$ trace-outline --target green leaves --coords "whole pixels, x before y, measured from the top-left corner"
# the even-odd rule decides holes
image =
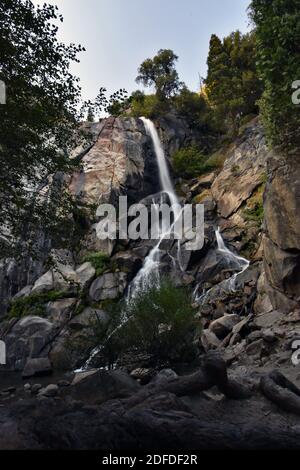
[[[175,63],[178,59],[178,57],[171,49],[161,49],[153,59],[147,58],[141,65],[138,70],[138,75],[136,79],[137,83],[141,83],[146,87],[154,85],[156,89],[156,93],[159,99],[163,100],[174,96],[183,85],[179,80],[178,74],[175,68]]]
[[[241,122],[246,115],[250,114],[254,114],[258,112],[257,101],[261,94],[262,86],[258,78],[256,71],[256,52],[255,37],[253,33],[243,35],[238,31],[232,33],[221,41],[215,34],[211,36],[209,52],[207,63],[208,65],[208,73],[205,82],[208,99],[214,110],[214,116],[219,129],[234,135],[237,131]]]
[[[292,103],[292,83],[300,78],[300,12],[298,0],[274,0],[270,1],[260,0],[252,0],[250,8],[250,15],[256,27],[257,46],[257,64],[259,75],[263,82],[265,90],[259,103],[268,141],[271,146],[279,147],[282,152],[288,153],[300,148],[300,138],[299,127],[300,109]]]
[[[36,9],[30,0],[3,0],[0,4],[0,79],[5,82],[7,90],[7,104],[0,107],[0,165],[1,169],[0,182],[0,237],[5,234],[8,245],[21,236],[25,241],[30,239],[30,232],[41,224],[41,216],[49,212],[53,217],[53,212],[46,207],[55,191],[50,191],[42,197],[40,191],[42,187],[46,188],[53,174],[60,172],[68,172],[74,167],[68,155],[78,139],[74,131],[78,128],[80,116],[77,111],[80,100],[80,88],[77,80],[70,72],[70,64],[77,59],[77,54],[84,50],[81,46],[61,44],[57,38],[57,27],[53,23],[58,17],[56,7],[46,4]],[[62,189],[61,194],[61,205],[63,205],[64,193]]]

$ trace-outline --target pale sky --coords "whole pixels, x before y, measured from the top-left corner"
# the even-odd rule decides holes
[[[237,29],[244,32],[250,28],[246,10],[251,0],[105,0],[44,0],[58,6],[64,18],[64,22],[59,26],[59,39],[66,43],[79,43],[85,47],[87,51],[80,54],[80,63],[73,66],[72,71],[80,77],[84,99],[94,99],[102,85],[111,92],[124,87],[129,93],[140,87],[135,82],[138,67],[145,58],[153,57],[159,49],[171,48],[179,57],[177,68],[181,80],[185,82],[191,90],[199,89],[199,74],[205,77],[207,55],[210,36],[214,33],[222,37]],[[34,0],[34,4],[40,4],[44,1]]]

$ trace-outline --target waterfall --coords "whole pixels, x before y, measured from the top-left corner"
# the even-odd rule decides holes
[[[160,278],[159,270],[161,249],[160,248],[161,242],[171,233],[176,221],[181,214],[182,210],[171,180],[165,155],[164,150],[157,131],[151,120],[142,117],[146,132],[152,140],[153,147],[155,154],[158,168],[161,191],[161,204],[165,193],[168,196],[169,202],[173,208],[174,214],[174,220],[172,225],[165,228],[163,222],[161,228],[159,225],[159,234],[158,241],[145,259],[142,267],[129,286],[126,301],[128,302],[135,297],[138,292],[144,291],[153,286],[159,286]],[[90,366],[94,357],[103,349],[104,345],[101,345],[94,348],[90,354],[89,358],[81,368],[74,372],[85,372]],[[123,313],[120,324],[110,333],[106,340],[107,342],[128,320],[127,316]],[[177,258],[170,256],[174,264],[178,263],[181,270],[181,262],[180,255],[181,251],[180,240],[178,240],[177,247]],[[154,209],[159,211],[159,205],[153,201]]]
[[[249,265],[250,264],[248,260],[242,257],[237,255],[231,251],[226,247],[223,239],[220,232],[220,228],[218,227],[215,231],[216,238],[217,242],[217,246],[220,253],[223,253],[226,258],[236,264],[239,269],[240,267],[240,271],[234,275],[239,275],[247,269]]]
[[[227,248],[222,237],[220,231],[219,227],[215,229],[215,233],[217,244],[217,248],[218,252],[222,254],[230,266],[237,271],[228,279],[223,281],[218,285],[224,290],[235,292],[236,288],[236,281],[237,277],[241,275],[249,266],[250,262],[246,259],[242,257],[237,255]],[[203,304],[210,292],[214,287],[210,289],[205,293],[198,295],[197,294],[199,288],[199,284],[194,291],[195,302]]]
[[[157,131],[153,122],[146,118],[142,117],[140,118],[143,122],[147,133],[151,138],[156,158],[159,172],[159,176],[161,188],[162,192],[166,193],[169,197],[171,205],[180,204],[172,184],[165,155],[164,150]]]
[[[153,122],[147,118],[141,117],[145,127],[146,132],[151,138],[156,158],[158,168],[162,197],[164,193],[168,196],[170,204],[173,208],[174,212],[174,221],[171,227],[164,228],[162,223],[162,228],[159,228],[159,238],[157,243],[152,249],[146,258],[142,267],[130,285],[127,298],[130,301],[139,291],[144,290],[152,286],[159,286],[160,277],[159,270],[161,249],[160,248],[161,242],[170,234],[176,221],[181,214],[182,210],[171,180],[165,155],[164,150],[157,131]],[[178,240],[177,247],[177,261],[180,268],[181,267],[180,252],[181,254],[180,240]],[[159,206],[154,206],[157,211]],[[164,200],[161,197],[161,202]]]

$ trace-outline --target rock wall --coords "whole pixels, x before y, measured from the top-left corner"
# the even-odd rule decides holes
[[[268,180],[264,198],[265,220],[264,253],[265,289],[271,301],[273,308],[287,313],[300,306],[300,217],[299,213],[300,207],[300,160],[299,155],[284,157],[273,152],[268,155]]]

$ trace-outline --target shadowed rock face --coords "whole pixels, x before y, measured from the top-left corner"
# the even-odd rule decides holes
[[[212,193],[214,198],[218,203],[218,211],[221,217],[226,219],[236,212],[245,201],[250,197],[253,192],[262,182],[262,177],[265,172],[267,149],[261,124],[260,126],[255,120],[247,129],[240,140],[237,140],[225,161],[224,167],[213,183],[212,188]]]
[[[270,298],[274,307],[288,312],[293,308],[299,306],[300,288],[300,221],[299,213],[300,203],[300,156],[296,155],[285,157],[279,156],[272,152],[268,158],[268,173],[269,177],[264,199],[266,236],[264,240],[264,265]]]

